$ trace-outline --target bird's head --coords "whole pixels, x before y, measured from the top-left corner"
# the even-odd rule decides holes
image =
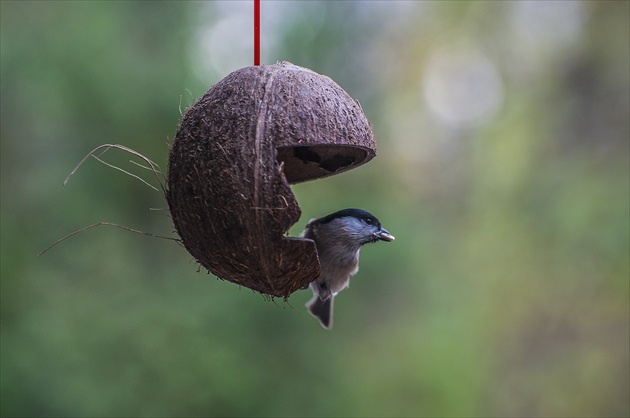
[[[319,241],[328,239],[359,247],[365,244],[380,241],[392,242],[395,238],[387,230],[382,227],[380,221],[373,215],[366,211],[359,209],[352,208],[338,211],[324,217],[310,221],[309,226],[316,230],[315,234]]]

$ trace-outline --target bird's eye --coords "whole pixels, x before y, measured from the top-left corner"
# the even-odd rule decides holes
[[[365,218],[364,221],[367,225],[372,225],[374,221],[373,220],[372,218]]]

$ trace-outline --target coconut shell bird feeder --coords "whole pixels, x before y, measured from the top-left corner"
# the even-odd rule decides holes
[[[371,128],[359,104],[330,78],[287,62],[272,65],[252,66],[234,71],[210,89],[188,109],[181,122],[170,148],[166,196],[175,228],[188,252],[204,267],[218,277],[267,295],[286,298],[293,292],[305,287],[319,275],[320,266],[314,242],[307,239],[287,237],[285,232],[300,219],[301,211],[289,185],[325,177],[346,171],[370,161],[376,154],[376,146]]]

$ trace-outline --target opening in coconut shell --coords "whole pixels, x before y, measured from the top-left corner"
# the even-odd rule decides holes
[[[285,237],[285,233],[299,220],[301,212],[289,184],[330,176],[364,164],[375,156],[376,148],[371,128],[358,103],[331,79],[286,61],[274,65],[247,67],[230,74],[214,86],[189,108],[182,120],[170,149],[166,196],[175,227],[186,248],[199,263],[218,277],[268,295],[286,298],[292,293],[305,287],[319,276],[319,262],[314,242],[306,239]]]

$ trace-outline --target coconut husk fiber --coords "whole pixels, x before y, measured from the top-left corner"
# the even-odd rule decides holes
[[[320,267],[314,242],[306,239],[285,237],[285,233],[300,219],[301,211],[288,184],[315,179],[339,173],[368,162],[377,153],[372,130],[358,103],[329,78],[285,61],[274,65],[247,67],[231,73],[209,90],[189,108],[183,118],[170,148],[166,196],[175,227],[189,253],[203,266],[218,277],[267,295],[286,298],[295,291],[303,288],[319,276]]]

